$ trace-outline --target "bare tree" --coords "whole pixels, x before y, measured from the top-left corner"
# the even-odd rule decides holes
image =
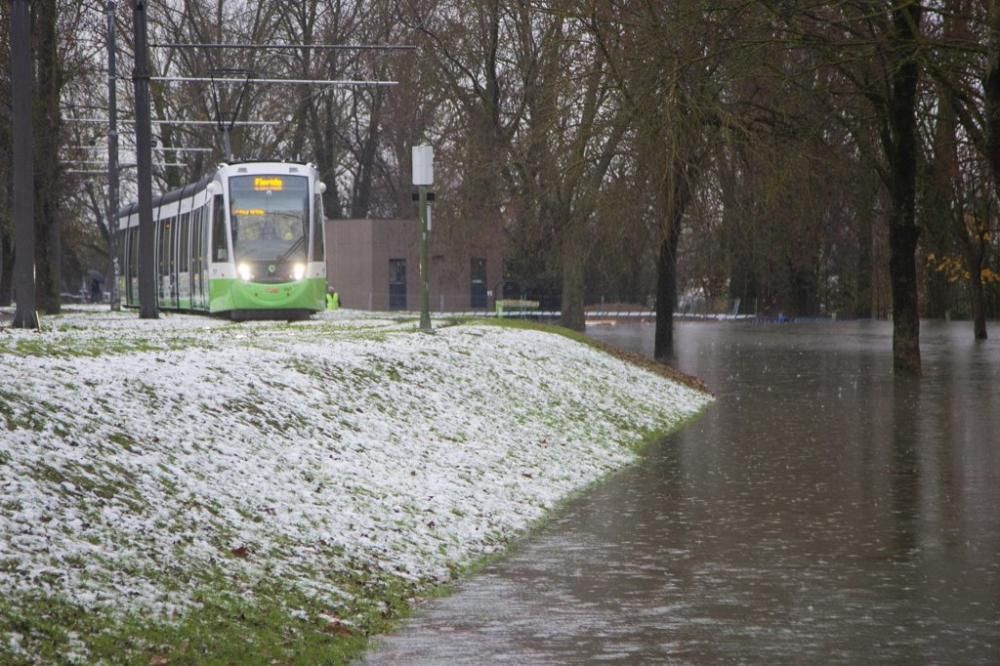
[[[677,255],[685,214],[695,195],[708,155],[708,144],[724,123],[717,75],[720,62],[718,54],[729,29],[701,4],[678,0],[667,3],[622,4],[611,0],[591,4],[589,26],[609,63],[624,102],[638,126],[631,136],[636,143],[632,156],[643,164],[641,171],[649,176],[647,183],[654,193],[653,208],[661,233],[657,268],[655,358],[666,361],[674,356],[673,316],[677,303]]]
[[[915,256],[919,234],[916,217],[916,172],[919,155],[917,112],[923,8],[916,0],[900,2],[846,2],[833,6],[802,9],[768,3],[776,22],[784,26],[786,40],[797,48],[819,54],[823,67],[832,68],[841,76],[847,90],[867,103],[870,115],[854,126],[857,133],[864,133],[872,126],[877,133],[880,159],[872,164],[884,181],[891,203],[888,220],[892,298],[894,369],[902,374],[920,374],[918,286]]]

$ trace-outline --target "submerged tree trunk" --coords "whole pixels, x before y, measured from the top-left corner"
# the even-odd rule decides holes
[[[660,246],[657,268],[656,327],[654,338],[654,359],[666,362],[674,357],[673,316],[677,300],[677,254],[684,215],[691,200],[695,180],[701,158],[692,156],[686,159],[678,156],[662,167],[670,170],[662,175],[659,205],[661,209],[664,231]]]
[[[915,260],[918,232],[915,226],[911,227],[894,220],[890,233],[890,277],[892,290],[893,318],[893,364],[896,371],[906,374],[920,375],[921,371],[921,363],[919,347],[919,320]]]
[[[984,86],[986,134],[986,156],[989,162],[995,190],[1000,194],[1000,3],[996,0],[990,0],[988,14],[988,23],[989,35],[987,52],[988,64],[988,69],[984,78]]]
[[[673,316],[676,308],[677,296],[677,254],[683,217],[690,199],[691,186],[686,176],[680,176],[675,182],[672,195],[666,204],[666,230],[660,245],[657,269],[656,326],[654,337],[654,358],[659,361],[666,361],[674,358]]]
[[[679,225],[675,225],[677,232],[672,228],[661,242],[659,252],[657,268],[656,323],[654,338],[654,358],[659,361],[665,362],[674,358],[673,316],[676,306],[677,281],[676,276],[676,254],[679,235]]]
[[[894,369],[900,373],[917,375],[921,373],[919,342],[919,318],[915,252],[919,233],[915,219],[917,139],[916,104],[919,69],[917,61],[917,41],[922,11],[920,5],[914,2],[903,4],[892,10],[894,41],[896,47],[888,112],[889,136],[883,138],[889,164],[889,187],[893,205],[890,221],[890,278],[892,286],[893,318],[893,349]]]
[[[957,117],[950,95],[943,92],[937,95],[938,109],[936,126],[933,132],[932,151],[926,160],[924,170],[921,175],[923,186],[922,215],[922,248],[937,257],[944,257],[948,255],[954,235],[954,223],[956,198],[960,198],[956,188],[959,171],[957,160]],[[926,271],[925,281],[926,289],[925,316],[932,319],[944,319],[948,314],[950,290],[946,276],[932,265]]]
[[[985,90],[987,137],[987,158],[990,164],[995,196],[1000,196],[1000,1],[990,0],[988,8],[988,26],[989,30],[988,51],[988,70],[984,86]],[[974,335],[976,339],[987,339],[985,298],[980,274],[973,278],[973,288]]]
[[[985,303],[985,299],[981,273],[977,272],[972,272],[970,282],[970,297],[972,309],[974,328],[974,338],[977,340],[986,340],[988,336],[986,324]]]

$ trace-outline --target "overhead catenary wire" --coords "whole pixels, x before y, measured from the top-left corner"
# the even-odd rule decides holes
[[[398,85],[399,81],[385,80],[329,80],[307,79],[295,79],[247,78],[224,78],[202,77],[160,76],[151,76],[150,81],[173,82],[238,83],[243,84],[251,83],[264,84],[318,85],[324,85],[346,87],[377,87]]]
[[[109,173],[107,169],[94,170],[84,169],[69,169],[62,172],[67,174],[84,175],[100,175],[104,177],[108,177]],[[182,163],[152,163],[152,167],[184,167],[189,165]],[[127,170],[137,168],[137,164],[127,164],[119,166],[119,170]]]
[[[399,51],[415,51],[419,47],[411,45],[370,45],[366,44],[356,45],[310,44],[247,44],[225,43],[203,43],[199,44],[185,43],[152,43],[151,47],[164,48],[221,49],[251,49],[255,50],[264,49],[289,50],[299,49],[318,50],[376,50]]]
[[[161,119],[151,121],[152,124],[204,125],[216,126],[218,121],[198,120],[179,120]],[[64,118],[62,122],[73,122],[88,123],[107,124],[109,119],[93,118]],[[236,121],[235,125],[266,126],[277,126],[281,124],[279,121]],[[118,121],[128,123],[134,123],[135,119],[121,119]],[[164,150],[171,150],[167,147],[163,147]]]
[[[214,149],[206,147],[181,147],[159,146],[153,146],[152,150],[166,150],[178,152],[210,152]],[[106,151],[107,147],[103,145],[73,145],[64,147],[69,150],[95,150]]]
[[[108,163],[103,160],[60,160],[59,164],[70,165],[103,165]],[[186,163],[174,162],[154,162],[152,166],[175,167],[181,167],[188,166]],[[122,169],[135,168],[137,164],[120,164],[117,168]]]

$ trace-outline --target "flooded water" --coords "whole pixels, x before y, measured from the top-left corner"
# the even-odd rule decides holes
[[[756,325],[731,323],[680,323],[677,367],[704,379],[719,399],[699,421],[651,449],[643,461],[571,504],[557,519],[506,559],[464,583],[453,596],[427,604],[398,634],[386,638],[368,664],[589,663],[909,663],[1000,664],[1000,341],[973,342],[970,324],[923,324],[922,345],[925,376],[917,381],[891,376],[891,328],[883,323]],[[634,324],[590,329],[588,334],[619,346],[651,355],[653,326]]]

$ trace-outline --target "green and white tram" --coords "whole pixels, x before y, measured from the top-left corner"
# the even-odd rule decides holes
[[[325,188],[314,165],[278,162],[247,162],[220,165],[215,172],[198,182],[167,193],[153,200],[158,305],[160,309],[190,311],[224,315],[234,319],[299,318],[324,309],[326,288],[322,196]],[[119,289],[124,306],[139,307],[139,227],[138,204],[121,209],[116,225],[121,270]]]

